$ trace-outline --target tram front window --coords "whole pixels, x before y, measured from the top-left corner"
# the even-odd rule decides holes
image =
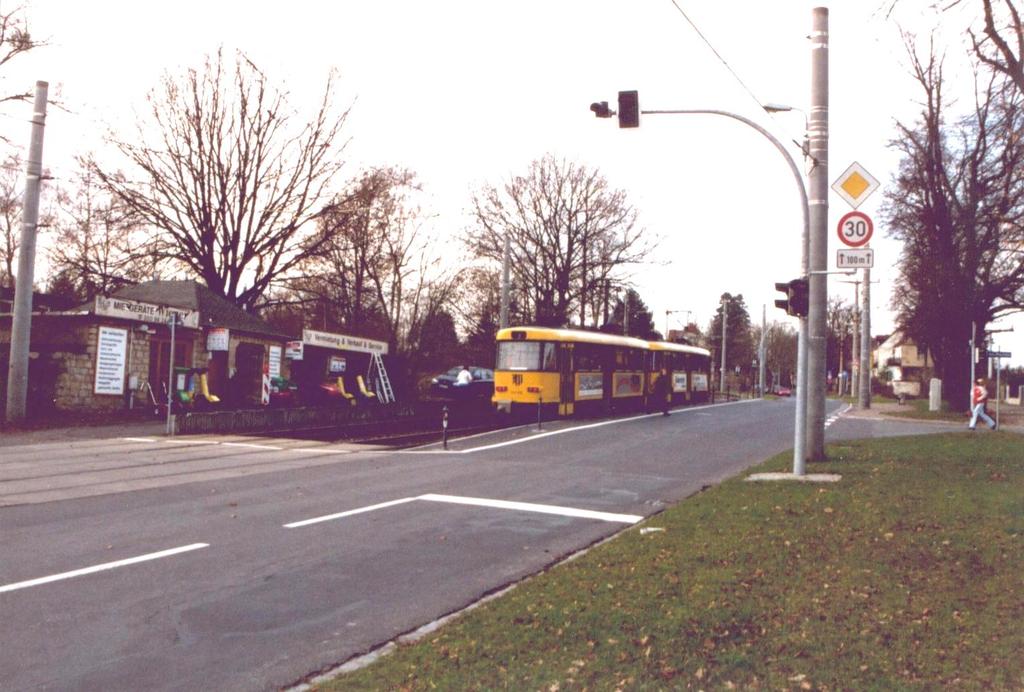
[[[556,347],[555,343],[521,342],[499,342],[498,347],[496,369],[510,371],[553,371],[557,371]]]

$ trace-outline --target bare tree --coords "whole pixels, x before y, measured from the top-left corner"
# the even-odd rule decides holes
[[[637,211],[628,203],[624,191],[611,189],[606,180],[598,171],[548,155],[533,162],[525,176],[513,176],[500,186],[485,185],[473,196],[473,211],[477,225],[466,237],[467,244],[474,256],[501,263],[506,234],[511,240],[512,268],[517,300],[532,322],[548,325],[565,325],[578,310],[580,324],[586,324],[588,306],[593,324],[597,325],[596,296],[607,287],[608,280],[625,267],[643,261],[653,246],[643,240],[643,229],[637,227]]]
[[[291,109],[286,98],[246,56],[238,54],[233,65],[225,65],[220,51],[199,70],[191,69],[181,78],[168,77],[148,97],[149,119],[138,124],[136,142],[110,137],[110,141],[128,160],[142,180],[130,180],[97,165],[96,171],[101,180],[127,207],[164,236],[167,256],[192,270],[213,290],[247,308],[254,306],[273,281],[320,251],[325,236],[313,232],[313,222],[322,212],[329,189],[341,164],[338,139],[348,111],[336,115],[332,103],[334,75],[328,78],[319,106],[309,120],[301,121]]]
[[[891,234],[903,243],[893,302],[900,328],[931,354],[949,401],[960,405],[969,386],[963,364],[968,362],[968,345],[972,321],[981,331],[990,320],[1024,308],[1024,140],[1024,113],[1020,94],[1004,86],[998,76],[979,83],[972,113],[957,120],[944,97],[942,63],[931,50],[925,59],[919,58],[912,40],[907,40],[914,75],[922,90],[923,100],[917,122],[898,125],[899,137],[891,144],[903,156],[895,183],[887,194],[885,213]]]
[[[981,0],[984,13],[983,38],[979,38],[974,30],[968,31],[974,51],[979,60],[995,72],[1002,74],[1014,83],[1018,92],[1024,96],[1024,26],[1019,9],[1012,0],[1004,0],[1006,15],[1002,17],[998,15],[999,9],[994,6],[993,0]]]
[[[423,212],[415,199],[421,188],[414,174],[408,170],[379,166],[365,172],[334,199],[318,222],[317,254],[303,262],[301,274],[290,278],[284,283],[332,313],[330,322],[367,336],[385,338],[400,352],[408,354],[416,351],[424,323],[451,306],[458,283],[457,268],[444,264],[440,245],[423,229]]]
[[[90,161],[80,158],[78,171],[71,188],[59,190],[57,194],[58,213],[54,223],[56,231],[55,241],[49,251],[51,277],[62,276],[80,298],[87,299],[98,294],[108,294],[122,286],[140,281],[155,272],[157,258],[162,253],[152,245],[156,239],[146,239],[139,215],[119,198],[111,195],[99,180]]]
[[[19,56],[35,48],[45,45],[45,42],[34,40],[29,31],[28,21],[24,14],[24,8],[20,6],[6,12],[0,11],[0,69]],[[33,95],[31,90],[18,88],[11,89],[5,86],[0,88],[0,103],[11,101],[30,101]]]
[[[22,199],[23,192],[22,188],[23,178],[21,173],[22,163],[19,155],[13,154],[6,158],[0,166],[0,287],[14,288],[14,272],[20,238]]]

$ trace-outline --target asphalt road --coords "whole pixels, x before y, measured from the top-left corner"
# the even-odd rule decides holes
[[[178,689],[259,690],[288,686],[434,620],[631,525],[662,508],[792,446],[793,401],[749,401],[611,421],[548,423],[541,434],[527,427],[455,441],[447,453],[434,446],[399,453],[300,441],[210,437],[169,440],[161,437],[40,443],[2,448],[0,480],[0,689]],[[829,438],[934,432],[938,426],[840,417],[829,422]],[[829,401],[830,414],[842,407]]]

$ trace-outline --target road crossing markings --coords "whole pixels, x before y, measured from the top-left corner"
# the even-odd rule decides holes
[[[286,528],[296,528],[347,517],[416,501],[467,505],[539,513],[579,518],[585,518],[611,522],[633,524],[641,521],[644,517],[640,515],[622,514],[542,504],[427,493],[420,496],[404,498],[337,513],[294,522],[282,526]]]
[[[832,425],[853,408],[849,403],[846,407],[838,411],[826,420],[824,426],[826,429]]]
[[[277,446],[248,443],[224,442],[219,443],[224,446],[235,447],[274,450],[279,451],[284,448]]]
[[[0,593],[12,591],[90,574],[139,563],[163,558],[208,547],[207,543],[195,543],[192,544],[107,563],[92,566],[80,569],[48,576],[0,586]]]

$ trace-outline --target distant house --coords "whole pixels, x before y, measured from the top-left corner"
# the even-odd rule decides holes
[[[923,384],[927,382],[932,375],[934,364],[926,349],[919,348],[914,342],[901,331],[896,331],[877,344],[873,356],[877,371],[884,375],[883,379],[887,380],[895,395],[904,394],[910,396],[920,396]]]

